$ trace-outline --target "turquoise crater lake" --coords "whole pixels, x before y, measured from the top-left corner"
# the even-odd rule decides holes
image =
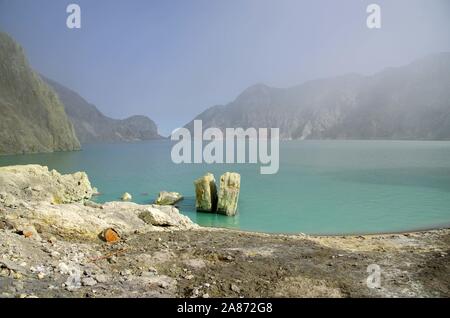
[[[450,142],[444,141],[288,141],[280,143],[280,169],[276,175],[260,175],[259,165],[245,164],[172,164],[170,153],[172,144],[168,139],[148,142],[125,144],[108,144],[86,145],[83,151],[46,154],[0,156],[0,165],[26,164],[33,163],[46,165],[63,173],[86,171],[92,183],[103,194],[96,199],[102,201],[118,200],[123,192],[130,192],[137,203],[151,203],[161,190],[182,192],[186,199],[180,203],[180,211],[199,225],[234,228],[253,231],[284,233],[336,234],[391,232],[437,227],[450,224]],[[225,171],[235,171],[241,174],[242,180],[238,214],[234,217],[195,212],[194,179],[208,172],[214,173],[217,179]]]

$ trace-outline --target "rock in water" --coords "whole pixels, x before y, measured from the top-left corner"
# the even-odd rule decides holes
[[[124,201],[128,201],[132,200],[132,198],[131,194],[130,194],[127,192],[126,192],[122,195],[121,200]]]
[[[183,197],[180,193],[176,192],[173,192],[161,191],[158,196],[159,197],[155,200],[155,204],[160,205],[173,205],[183,199]]]
[[[217,212],[230,216],[234,216],[236,214],[239,195],[240,189],[240,174],[231,172],[227,172],[221,176],[220,181],[220,188],[218,197],[218,201]]]
[[[217,205],[217,190],[214,175],[208,172],[206,175],[194,181],[196,197],[196,207],[197,211],[210,212],[215,212]]]

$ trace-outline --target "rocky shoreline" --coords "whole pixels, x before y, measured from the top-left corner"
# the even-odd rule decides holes
[[[86,173],[63,175],[38,165],[0,167],[0,297],[287,297],[450,297],[450,230],[446,229],[409,233],[354,236],[329,236],[279,235],[200,227],[184,216],[174,206],[140,205],[129,202],[109,202],[101,205],[88,200],[94,192]],[[381,270],[380,287],[368,288],[367,281],[369,274],[366,268],[375,263]],[[120,237],[113,243],[108,243],[102,235],[106,229],[114,229]]]

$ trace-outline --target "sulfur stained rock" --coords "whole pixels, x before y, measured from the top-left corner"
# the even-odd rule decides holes
[[[33,236],[33,232],[29,231],[24,231],[23,233],[24,237],[29,238]]]
[[[155,204],[160,205],[173,205],[183,199],[183,197],[180,193],[176,192],[173,192],[161,191],[158,196],[159,197],[155,200]]]
[[[43,201],[55,204],[60,204],[78,202],[90,199],[93,193],[93,190],[89,181],[87,174],[83,172],[79,172],[63,175],[54,170],[49,170],[48,167],[36,165],[18,165],[16,166],[10,166],[0,167],[0,203],[8,207],[13,207],[18,205],[20,201],[34,202]]]
[[[239,197],[240,187],[240,174],[231,172],[227,172],[221,176],[220,181],[220,188],[218,198],[217,212],[223,214],[230,216],[236,215],[238,201]]]
[[[156,226],[163,226],[161,227],[170,226],[175,226],[178,224],[185,224],[188,222],[186,217],[180,214],[178,210],[174,207],[170,206],[162,206],[154,205],[147,208],[139,213],[139,218],[142,219],[145,223],[150,224]]]
[[[124,201],[128,201],[132,200],[132,195],[127,192],[126,192],[122,195],[121,200]]]
[[[100,205],[87,201],[92,191],[87,175],[81,173],[70,175],[61,175],[55,171],[50,171],[45,167],[33,165],[27,166],[0,167],[0,229],[10,229],[17,233],[30,238],[29,242],[47,240],[54,235],[60,238],[71,238],[90,240],[104,239],[104,229],[111,229],[120,234],[121,239],[134,232],[145,233],[149,231],[189,229],[198,227],[188,217],[181,214],[174,206],[166,205],[141,205],[130,202],[107,202]],[[54,196],[61,198],[62,204],[54,204]],[[12,196],[15,200],[12,206],[8,198]],[[145,218],[140,217],[143,212],[148,212]],[[114,239],[114,232],[110,232],[110,237]]]
[[[215,212],[217,205],[217,190],[214,175],[208,172],[205,176],[199,178],[194,181],[196,197],[196,207],[197,211],[210,212]]]
[[[23,235],[26,238],[30,238],[39,241],[41,240],[41,238],[35,227],[32,225],[26,224],[23,226],[19,226],[18,233]]]

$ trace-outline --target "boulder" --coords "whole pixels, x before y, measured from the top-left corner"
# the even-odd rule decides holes
[[[197,211],[210,212],[215,212],[217,205],[217,190],[214,175],[208,172],[205,176],[199,178],[194,181],[196,197],[196,207]]]
[[[0,202],[8,206],[12,206],[16,205],[18,201],[44,201],[58,204],[80,202],[91,198],[94,192],[89,181],[87,174],[83,172],[79,172],[63,175],[54,170],[49,171],[48,167],[37,165],[23,165],[19,166],[12,166],[0,167]]]
[[[160,205],[173,205],[183,199],[183,197],[180,193],[176,192],[173,192],[161,191],[158,196],[159,197],[155,200],[155,204]]]
[[[40,236],[46,239],[51,236],[58,236],[66,238],[87,239],[95,240],[107,229],[113,229],[123,237],[136,232],[144,233],[150,231],[156,231],[168,229],[173,230],[184,230],[198,227],[188,217],[183,215],[174,206],[141,205],[130,202],[108,202],[103,204],[103,209],[94,208],[86,206],[81,203],[73,203],[61,205],[56,205],[45,202],[35,202],[19,209],[9,209],[3,217],[12,227],[21,231],[25,236],[25,232],[29,232],[28,228],[31,223],[41,231]],[[38,238],[32,234],[31,238]]]
[[[239,196],[240,188],[240,174],[231,172],[227,172],[221,176],[220,181],[220,188],[218,196],[217,212],[223,214],[230,216],[234,216],[236,214]]]
[[[198,227],[189,218],[179,213],[178,209],[172,206],[154,205],[141,205],[130,202],[107,202],[100,205],[87,201],[92,192],[87,175],[83,173],[79,173],[72,175],[61,175],[55,171],[49,172],[47,167],[33,166],[0,167],[0,225],[20,231],[26,237],[33,239],[39,239],[39,235],[46,240],[54,236],[69,238],[98,240],[99,234],[103,233],[114,240],[114,234],[119,233],[123,237],[136,232],[144,233],[148,231],[177,230],[183,230]],[[55,204],[55,197],[63,204]],[[142,214],[147,214],[147,219],[143,218]],[[113,229],[106,233],[104,229]],[[38,231],[34,231],[30,226],[34,227]]]
[[[122,195],[121,200],[124,201],[131,201],[132,199],[132,195],[127,192],[126,192]]]
[[[180,214],[178,209],[174,207],[168,205],[164,206],[156,205],[151,206],[147,207],[139,213],[139,218],[143,220],[145,223],[150,224],[154,226],[171,227],[185,228],[191,228],[195,227],[191,220],[186,216]]]

